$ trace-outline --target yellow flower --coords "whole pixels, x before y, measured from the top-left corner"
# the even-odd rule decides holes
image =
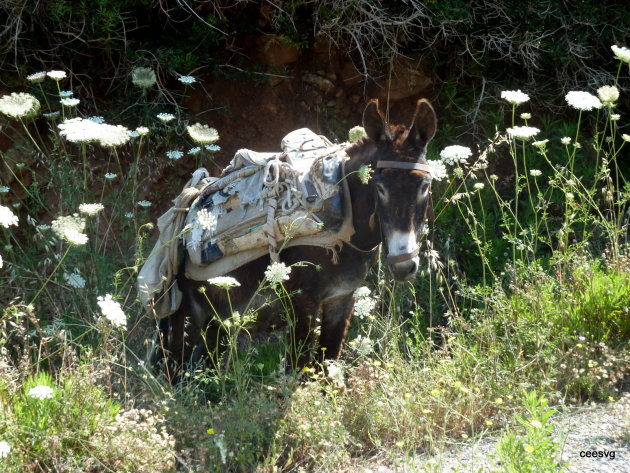
[[[486,420],[485,423],[487,426],[491,426],[493,425],[493,421],[489,420]]]
[[[526,452],[532,454],[534,450],[533,446],[529,445],[530,444],[526,444],[525,443],[524,448]]]
[[[431,394],[434,396],[438,396],[440,393],[441,392],[437,389],[435,389],[431,391]]]
[[[501,397],[498,397],[495,399],[495,403],[498,405],[503,404],[503,399]]]
[[[209,428],[208,430],[207,428],[207,433],[210,435],[214,435],[215,433],[214,429],[213,428]]]

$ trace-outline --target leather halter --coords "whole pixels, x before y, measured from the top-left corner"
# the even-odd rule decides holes
[[[402,162],[398,161],[378,160],[376,167],[379,168],[387,168],[411,170],[419,170],[425,172],[431,177],[431,173],[432,169],[430,165],[414,162]],[[386,262],[390,265],[407,261],[418,256],[419,252],[419,247],[417,247],[412,251],[407,253],[394,256],[386,256]]]

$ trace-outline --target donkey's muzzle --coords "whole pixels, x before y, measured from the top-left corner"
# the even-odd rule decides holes
[[[419,259],[417,256],[400,262],[389,264],[389,268],[395,280],[400,282],[405,281],[412,279],[416,275],[418,268],[419,263]]]

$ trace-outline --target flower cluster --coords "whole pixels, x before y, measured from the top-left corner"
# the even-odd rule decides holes
[[[216,129],[212,128],[207,125],[197,123],[186,127],[188,132],[188,133],[192,140],[200,144],[210,144],[215,142],[219,139],[219,135]]]
[[[377,300],[371,296],[371,291],[366,286],[358,288],[354,293],[353,296],[355,298],[354,309],[354,314],[358,317],[362,319],[370,315],[376,306]]]
[[[85,228],[85,220],[77,215],[59,217],[51,222],[51,227],[54,233],[60,238],[74,245],[82,245],[88,242],[88,236],[82,233]]]
[[[565,97],[566,100],[569,105],[574,108],[581,111],[589,111],[593,109],[597,109],[601,108],[602,104],[598,98],[591,94],[587,92],[581,91],[569,91]]]
[[[12,212],[12,210],[7,207],[0,205],[0,225],[4,227],[4,228],[8,228],[9,226],[13,225],[17,226],[19,220],[17,216]]]
[[[104,317],[112,323],[115,327],[126,328],[127,321],[126,316],[119,302],[113,300],[111,294],[107,294],[104,296],[100,296],[96,299],[99,306]]]
[[[630,64],[630,49],[629,49],[625,47],[620,47],[616,45],[612,45],[611,48],[614,54],[617,58],[623,62]]]
[[[450,165],[454,165],[460,163],[465,163],[472,154],[471,148],[466,147],[457,145],[453,145],[445,148],[440,152],[440,157],[443,162]]]
[[[353,143],[356,142],[362,138],[367,136],[367,134],[365,130],[362,126],[356,126],[352,128],[351,128],[348,133],[349,142]]]
[[[157,80],[155,72],[150,68],[142,67],[138,67],[133,69],[131,75],[132,79],[132,83],[138,87],[145,89],[149,88],[156,84]]]
[[[104,208],[103,204],[99,203],[84,203],[79,205],[79,211],[80,213],[85,215],[92,216],[96,215],[104,209]]]
[[[54,390],[50,386],[44,385],[39,385],[32,388],[27,392],[27,396],[38,400],[42,400],[51,399],[54,395]]]
[[[64,278],[67,284],[76,289],[81,289],[85,288],[86,281],[80,274],[76,269],[73,273],[65,273]]]
[[[282,283],[284,281],[289,279],[292,267],[288,266],[281,262],[274,262],[264,271],[265,278],[267,281],[274,285]]]
[[[432,179],[436,181],[440,181],[447,178],[448,176],[447,170],[445,165],[442,161],[436,160],[427,160],[427,164],[431,167],[431,175]]]
[[[514,126],[516,127],[508,128],[507,131],[509,136],[515,139],[526,141],[538,134],[540,131],[540,129],[534,127],[524,126]]]
[[[39,113],[41,106],[39,100],[33,96],[27,93],[11,93],[0,98],[0,113],[14,119],[18,119],[31,118]]]
[[[60,130],[60,135],[65,137],[66,140],[75,143],[85,143],[96,142],[105,147],[116,147],[127,143],[130,138],[128,129],[121,125],[111,125],[94,121],[90,119],[76,118],[65,120],[65,121],[57,126]]]
[[[530,100],[529,96],[519,90],[514,91],[505,91],[501,92],[501,98],[505,100],[511,104],[516,106],[526,102]]]
[[[227,290],[234,287],[239,287],[241,284],[235,278],[226,276],[219,276],[211,278],[206,281],[211,285],[217,286]]]

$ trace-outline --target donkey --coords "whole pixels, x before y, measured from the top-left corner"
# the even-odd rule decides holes
[[[290,278],[284,285],[291,298],[290,302],[294,312],[294,343],[306,348],[296,361],[297,367],[304,367],[313,357],[315,320],[320,320],[317,352],[319,361],[339,357],[354,305],[353,293],[364,281],[370,268],[377,260],[382,242],[386,248],[388,268],[396,281],[408,281],[416,275],[419,263],[418,236],[430,210],[431,173],[425,157],[427,145],[435,134],[437,123],[435,112],[428,101],[420,99],[417,105],[411,126],[388,125],[375,99],[369,102],[363,114],[363,125],[367,135],[346,150],[349,159],[344,167],[352,205],[352,215],[355,234],[338,252],[338,261],[334,262],[326,249],[312,246],[296,246],[283,249],[279,258],[287,265],[303,262],[313,263],[293,266]],[[240,282],[241,286],[230,289],[229,294],[223,289],[185,278],[183,268],[178,274],[178,284],[184,295],[179,310],[159,323],[158,338],[162,349],[155,350],[150,359],[155,364],[165,358],[179,368],[185,362],[199,362],[208,350],[216,349],[219,325],[212,314],[229,314],[229,308],[243,312],[270,262],[269,256],[264,256],[227,274]],[[250,332],[270,330],[281,325],[277,308],[264,306]],[[366,164],[376,172],[367,184],[361,183],[357,171]],[[205,285],[205,295],[199,291]]]

